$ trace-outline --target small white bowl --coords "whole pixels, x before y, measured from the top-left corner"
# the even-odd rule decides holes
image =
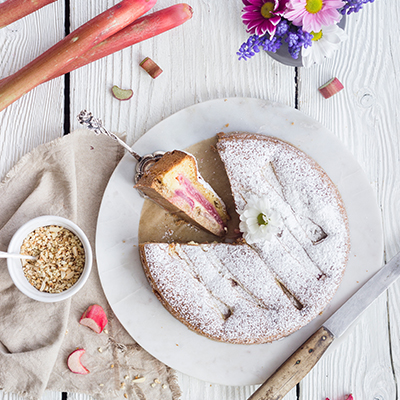
[[[85,264],[81,275],[75,284],[70,288],[60,293],[53,293],[41,292],[29,283],[23,272],[21,260],[8,258],[7,263],[9,273],[14,283],[20,291],[32,299],[43,302],[56,302],[64,300],[70,297],[79,291],[85,284],[91,272],[93,259],[92,250],[88,239],[84,232],[74,223],[67,219],[57,216],[46,215],[35,218],[29,221],[19,228],[13,236],[8,247],[8,252],[13,253],[19,253],[23,242],[29,234],[39,227],[54,225],[61,226],[69,230],[79,238],[83,246],[85,254]]]

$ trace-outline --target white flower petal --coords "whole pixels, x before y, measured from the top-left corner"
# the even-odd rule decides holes
[[[240,213],[240,221],[239,228],[242,233],[244,238],[249,244],[258,242],[271,240],[274,234],[281,230],[280,226],[282,223],[279,213],[270,208],[269,202],[266,197],[260,197],[252,195],[246,199],[247,203],[244,209]],[[265,225],[259,225],[258,218],[260,214],[264,214],[268,223]]]
[[[312,42],[312,45],[307,48],[302,47],[302,59],[304,67],[309,67],[315,64],[319,64],[323,62],[325,58],[331,58],[335,52],[339,49],[342,42],[347,39],[347,35],[340,27],[335,24],[328,26],[322,26],[322,37],[318,40]]]

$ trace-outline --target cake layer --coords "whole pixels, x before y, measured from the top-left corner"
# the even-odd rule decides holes
[[[194,157],[187,153],[176,150],[168,152],[145,173],[135,186],[140,191],[167,210],[184,220],[199,227],[207,230],[217,236],[224,236],[226,232],[226,223],[229,218],[224,202],[204,180],[198,172],[197,163]]]

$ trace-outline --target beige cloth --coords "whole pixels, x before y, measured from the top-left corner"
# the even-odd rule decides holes
[[[84,288],[70,299],[57,303],[43,303],[32,300],[21,293],[12,283],[4,259],[0,259],[0,388],[6,392],[15,393],[30,399],[39,399],[45,390],[85,393],[99,399],[177,400],[181,396],[175,373],[136,344],[113,314],[102,291],[95,256],[93,270]],[[35,149],[24,157],[9,173],[0,187],[0,250],[6,250],[13,233],[24,223],[34,217],[47,214],[63,216],[76,222],[87,234],[94,250],[97,217],[103,193],[113,171],[123,154],[123,149],[111,139],[104,136],[98,136],[86,130],[80,130]],[[97,303],[105,309],[109,319],[106,332],[98,334],[78,322],[81,315],[88,306]],[[70,372],[66,363],[68,354],[78,347],[87,349],[81,361],[91,372],[87,375],[80,375]],[[146,377],[144,383],[132,383],[132,378],[137,375]],[[154,380],[161,382],[153,385]]]

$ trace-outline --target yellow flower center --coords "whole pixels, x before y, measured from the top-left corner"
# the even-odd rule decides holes
[[[257,221],[259,226],[264,225],[268,225],[269,220],[268,220],[267,216],[263,213],[260,213],[257,217]]]
[[[323,4],[323,0],[307,0],[306,5],[306,7],[305,7],[308,12],[314,14],[319,12],[322,8]]]
[[[322,30],[320,30],[320,31],[316,33],[313,31],[311,31],[312,36],[313,34],[312,41],[317,41],[321,39],[323,35]]]
[[[268,19],[272,17],[272,11],[273,11],[275,6],[274,3],[275,2],[266,2],[261,8],[261,14],[263,17]]]

